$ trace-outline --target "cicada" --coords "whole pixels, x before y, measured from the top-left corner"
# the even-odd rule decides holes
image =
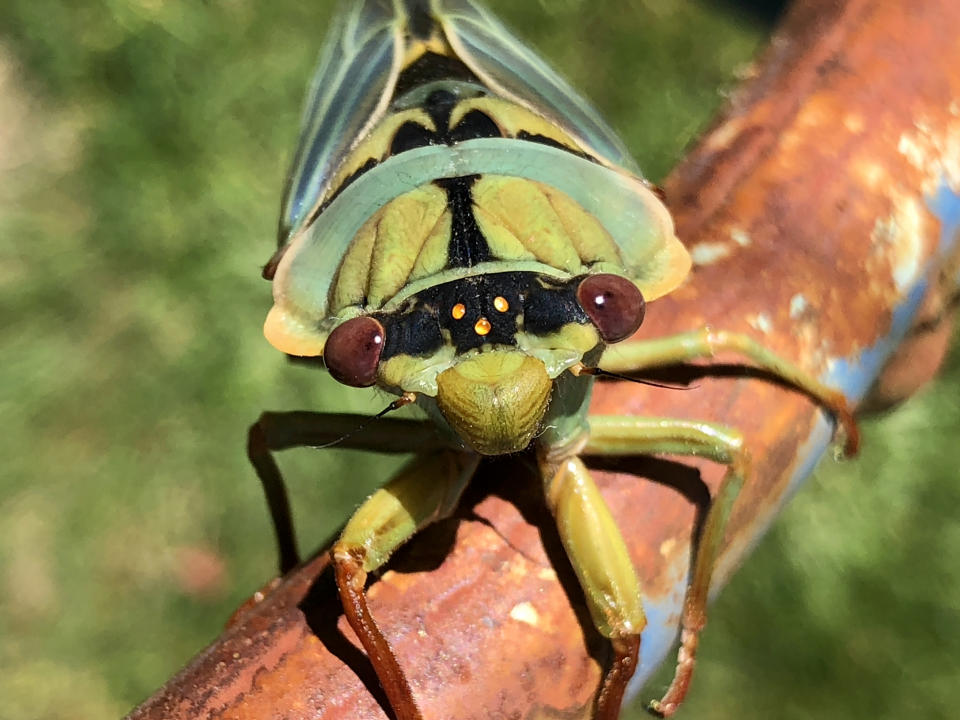
[[[387,410],[415,402],[426,419],[391,424],[389,441],[396,447],[419,449],[416,457],[357,510],[330,551],[345,615],[367,652],[398,719],[422,718],[404,671],[367,607],[366,577],[421,528],[451,513],[482,457],[530,451],[536,459],[544,495],[598,631],[611,641],[614,653],[596,697],[595,718],[617,718],[626,685],[637,665],[644,615],[641,586],[620,533],[582,458],[586,456],[656,454],[705,457],[729,467],[711,503],[694,561],[682,620],[680,657],[672,684],[652,709],[669,716],[681,704],[691,677],[711,576],[729,510],[749,470],[749,454],[738,431],[706,422],[643,417],[587,416],[592,384],[603,373],[629,373],[732,351],[818,400],[843,422],[851,450],[857,433],[842,395],[746,336],[702,327],[674,337],[634,339],[649,304],[684,283],[692,263],[655,188],[645,181],[620,139],[581,96],[474,0],[356,0],[334,21],[307,99],[301,134],[282,205],[278,250],[263,271],[273,284],[274,304],[265,321],[265,336],[274,347],[291,356],[321,359],[334,379],[351,386],[380,388],[398,397]],[[355,429],[342,415],[265,413],[251,431],[249,452],[270,500],[285,570],[298,562],[283,484],[270,452],[296,445],[322,445]],[[357,432],[344,444],[377,451],[385,433]],[[615,358],[605,351],[619,342]]]

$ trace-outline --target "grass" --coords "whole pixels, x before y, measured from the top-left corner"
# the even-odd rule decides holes
[[[258,269],[271,253],[279,193],[296,132],[301,100],[329,11],[328,2],[217,0],[201,4],[139,0],[78,3],[6,0],[0,9],[0,301],[4,309],[0,455],[0,695],[4,720],[81,720],[121,715],[150,693],[216,634],[229,613],[273,572],[273,542],[261,493],[243,456],[244,430],[262,409],[334,408],[368,412],[382,408],[383,397],[339,387],[322,373],[288,365],[260,336],[270,292]],[[956,451],[960,365],[955,355],[940,381],[901,410],[867,427],[864,458],[856,464],[826,469],[794,502],[718,602],[705,638],[702,665],[685,717],[947,717],[960,700],[956,681],[960,642],[957,500]],[[769,33],[768,21],[720,5],[694,2],[558,0],[522,3],[490,3],[599,104],[655,180],[664,175],[721,104],[723,92]],[[393,462],[363,454],[350,456],[352,484],[344,485],[346,454],[302,451],[285,456],[305,548],[319,543],[388,472]]]

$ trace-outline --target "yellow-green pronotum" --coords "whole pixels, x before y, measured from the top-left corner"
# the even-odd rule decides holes
[[[666,715],[678,708],[689,683],[713,565],[729,510],[749,468],[748,454],[737,431],[707,423],[654,418],[586,415],[594,376],[602,371],[629,372],[732,350],[817,398],[848,424],[848,445],[855,445],[855,430],[841,395],[744,336],[704,329],[650,341],[630,340],[642,322],[646,303],[672,291],[687,277],[691,258],[675,234],[671,217],[613,132],[578,94],[473,0],[356,0],[340,14],[331,30],[308,99],[300,141],[284,197],[278,250],[265,269],[275,298],[264,328],[272,345],[291,356],[321,357],[333,377],[347,385],[380,387],[400,397],[390,407],[416,402],[428,419],[393,429],[392,444],[422,450],[418,456],[353,515],[331,552],[344,611],[370,657],[398,719],[422,718],[414,692],[365,603],[366,577],[422,527],[452,511],[482,456],[533,450],[538,462],[546,501],[600,632],[610,639],[616,652],[597,695],[595,718],[616,719],[626,684],[636,667],[644,618],[641,587],[618,529],[581,456],[661,454],[704,456],[729,467],[707,516],[693,568],[682,625],[680,658],[673,683],[654,709]],[[285,570],[298,561],[283,485],[270,452],[292,445],[317,445],[355,429],[340,415],[267,413],[251,430],[250,454],[270,498]],[[358,432],[349,445],[378,451],[383,434]],[[609,344],[621,342],[615,359],[604,354]],[[424,442],[428,428],[441,442]]]

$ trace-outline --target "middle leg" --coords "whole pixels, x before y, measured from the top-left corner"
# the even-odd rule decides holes
[[[247,455],[264,489],[278,544],[280,573],[285,573],[297,565],[300,560],[286,486],[273,454],[281,450],[298,447],[325,447],[333,443],[344,449],[352,448],[391,453],[405,453],[416,447],[422,454],[442,447],[440,441],[431,424],[424,421],[387,418],[372,423],[368,416],[299,411],[295,412],[264,412],[248,431]],[[363,433],[357,433],[357,428],[364,428]]]

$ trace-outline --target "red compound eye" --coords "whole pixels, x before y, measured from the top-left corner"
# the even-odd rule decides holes
[[[622,277],[611,274],[588,275],[580,284],[577,291],[578,301],[598,330],[604,341],[614,343],[629,337],[639,328],[645,316],[645,302],[641,293],[633,283]]]
[[[338,326],[329,336],[324,346],[324,357],[325,363],[332,377],[339,382],[353,387],[366,387],[374,384],[385,337],[383,326],[372,317],[364,316],[351,319]]]

